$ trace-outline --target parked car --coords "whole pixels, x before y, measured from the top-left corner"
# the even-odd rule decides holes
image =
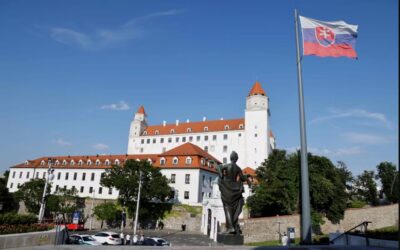
[[[122,241],[118,233],[112,232],[99,232],[94,235],[93,234],[93,238],[99,242],[104,245],[121,245],[122,243]]]
[[[70,240],[71,244],[86,245],[101,245],[101,243],[99,242],[91,236],[89,235],[83,235],[75,234],[70,236]]]
[[[164,239],[155,237],[146,237],[141,244],[141,245],[152,246],[170,246],[170,243]]]

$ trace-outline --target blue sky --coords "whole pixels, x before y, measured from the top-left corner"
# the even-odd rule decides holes
[[[202,119],[237,118],[244,116],[245,98],[254,82],[259,80],[270,98],[272,130],[277,140],[277,147],[294,151],[300,143],[293,8],[305,16],[326,21],[341,20],[360,26],[356,49],[360,59],[303,57],[303,75],[309,151],[329,157],[333,161],[343,160],[355,175],[365,169],[372,170],[381,161],[398,162],[398,4],[395,0],[325,1],[110,1],[0,1],[0,115],[0,171],[28,159],[51,155],[126,154],[129,124],[139,105],[144,105],[150,124],[161,124],[163,120],[174,123],[176,119],[197,121]]]

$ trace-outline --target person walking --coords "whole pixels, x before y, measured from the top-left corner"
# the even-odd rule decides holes
[[[131,245],[131,238],[130,234],[127,234],[126,237],[126,245]]]
[[[282,237],[281,240],[282,246],[287,246],[288,244],[288,235],[287,237],[286,232],[284,232]]]

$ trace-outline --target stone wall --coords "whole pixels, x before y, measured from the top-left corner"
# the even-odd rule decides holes
[[[189,231],[196,232],[200,232],[201,230],[201,207],[193,207],[193,211],[194,210],[198,211],[196,213],[192,213],[185,208],[188,206],[174,206],[172,209],[171,213],[168,215],[162,220],[164,224],[164,228],[169,229],[181,230],[181,225],[184,224],[186,225],[186,230]]]
[[[375,229],[390,226],[399,225],[399,219],[398,204],[384,206],[355,209],[350,209],[346,210],[343,221],[336,225],[332,224],[329,220],[325,219],[325,224],[321,226],[322,233],[327,234],[330,232],[334,232],[338,231],[343,232],[350,229],[364,221],[369,221],[373,222],[367,227],[370,229]],[[295,237],[300,237],[300,215],[289,215],[287,216],[267,217],[241,220],[242,229],[245,239],[245,243],[252,242],[257,242],[274,240],[278,240],[279,236],[278,232],[279,226],[282,233],[287,230],[287,227],[295,227]]]

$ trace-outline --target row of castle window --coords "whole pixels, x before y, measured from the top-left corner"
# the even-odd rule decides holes
[[[209,129],[206,125],[203,129],[204,132],[208,132],[209,130]],[[230,129],[229,125],[225,125],[224,128],[224,130],[230,130]],[[186,131],[187,133],[191,133],[192,131],[192,129],[191,128],[187,128]],[[170,132],[170,134],[175,134],[175,129],[171,129]],[[244,125],[242,124],[240,124],[239,127],[239,129],[244,129]],[[159,130],[155,130],[155,135],[159,135]],[[147,131],[145,131],[144,130],[143,135],[147,135]]]
[[[185,184],[190,184],[190,174],[185,174]],[[176,174],[171,174],[170,182],[172,183],[176,183]]]
[[[98,194],[102,194],[103,192],[103,187],[99,187],[98,190]],[[93,187],[89,187],[89,193],[92,194],[94,190],[94,188]],[[80,193],[84,193],[84,186],[80,186]],[[112,188],[108,188],[108,194],[111,195],[112,195]],[[59,185],[56,185],[55,191],[57,192],[60,188]],[[63,189],[67,189],[67,187],[68,186],[64,185]],[[72,186],[72,189],[76,189],[76,187],[74,186]]]
[[[107,167],[108,166],[111,164],[111,161],[107,159],[104,163]],[[83,160],[79,160],[77,164],[78,166],[82,166],[84,164]],[[96,167],[97,166],[101,165],[101,161],[97,159],[95,162]],[[91,165],[93,164],[92,160],[87,160],[86,165],[90,166]],[[73,160],[72,159],[69,163],[70,166],[74,166],[75,165],[75,161]],[[67,160],[63,160],[62,165],[64,166],[68,165],[68,164]],[[119,165],[120,163],[120,162],[117,158],[114,162],[115,165]],[[43,159],[40,164],[42,166],[46,165],[46,163]],[[57,159],[54,164],[56,166],[60,165],[60,163]],[[30,163],[27,161],[26,160],[25,165],[27,165]]]
[[[151,139],[150,138],[146,139],[141,139],[141,144],[148,144],[153,143],[153,144],[157,143],[157,139],[155,138]],[[181,138],[182,138],[182,142],[186,142],[187,141],[187,137],[176,137],[175,140],[175,142],[179,143]],[[193,135],[188,137],[188,142],[192,142],[194,139]],[[208,135],[204,135],[204,141],[208,141],[209,140],[209,136]],[[169,137],[167,140],[168,143],[172,143],[173,139],[172,137]],[[224,134],[223,137],[224,141],[228,139],[228,134]],[[213,135],[212,138],[213,142],[217,140],[217,135]],[[196,140],[198,143],[201,139],[201,136],[196,136]],[[165,138],[160,138],[160,143],[164,143],[165,142]],[[239,133],[238,136],[241,137],[241,133]]]
[[[201,160],[201,165],[204,166],[208,165],[210,168],[210,162],[205,160],[203,157]],[[178,157],[174,157],[172,160],[172,164],[174,165],[178,165],[179,161],[179,159]],[[186,165],[188,165],[192,164],[192,158],[190,157],[186,157],[185,162]],[[166,157],[165,159],[164,157],[160,159],[160,165],[166,165]]]
[[[90,180],[93,181],[95,180],[95,173],[91,173],[91,177]],[[82,173],[82,181],[85,181],[86,179],[86,173]],[[57,180],[60,180],[61,178],[61,172],[58,172],[57,175]],[[69,178],[69,172],[66,172],[65,175],[65,180],[68,180]],[[77,180],[77,175],[79,174],[75,172],[73,176],[73,180]],[[26,177],[28,180],[30,176],[30,172],[26,172]],[[46,172],[42,172],[42,178],[46,178]],[[19,177],[21,180],[23,173],[22,171],[20,172],[19,173]],[[36,179],[39,178],[39,172],[36,172]],[[16,172],[17,171],[14,171],[12,177],[13,178],[15,178]],[[102,173],[101,175],[101,179],[102,178],[105,173]]]

